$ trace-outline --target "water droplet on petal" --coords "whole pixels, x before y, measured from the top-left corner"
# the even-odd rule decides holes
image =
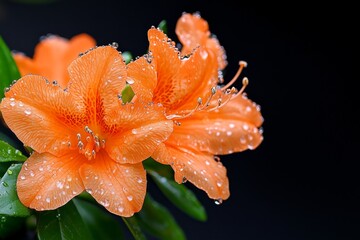
[[[135,134],[137,134],[138,133],[136,129],[132,129],[132,133]]]
[[[51,201],[49,197],[48,197],[44,200],[48,203],[50,203],[50,201]]]
[[[31,114],[31,110],[29,109],[25,109],[24,113],[27,115],[30,115]]]
[[[223,200],[221,199],[217,199],[214,201],[216,205],[218,205],[222,204]]]
[[[124,208],[123,207],[119,207],[118,210],[121,214],[124,210]]]
[[[134,200],[133,199],[133,196],[129,195],[128,197],[127,195],[127,199],[130,201]]]
[[[127,83],[131,85],[132,84],[135,82],[133,79],[129,78],[126,80]]]

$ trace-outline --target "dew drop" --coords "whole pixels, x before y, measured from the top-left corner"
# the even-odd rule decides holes
[[[186,183],[188,181],[187,178],[183,177],[182,183]]]
[[[21,180],[25,180],[25,176],[21,175],[20,178]]]
[[[131,131],[133,134],[137,134],[138,133],[136,129],[132,129],[132,131]]]
[[[9,169],[8,168],[7,173],[10,175],[12,175],[13,171]]]
[[[27,115],[30,115],[31,114],[31,110],[29,109],[27,109],[23,112]]]
[[[223,202],[223,200],[221,199],[217,199],[214,201],[216,205],[221,205]]]
[[[231,123],[229,125],[230,128],[234,128],[235,126],[235,124]]]
[[[123,207],[119,207],[118,210],[121,214],[124,210],[124,208]]]
[[[62,189],[64,185],[64,183],[60,181],[58,181],[56,185],[59,189]]]
[[[135,82],[133,79],[129,78],[126,80],[127,83],[131,85],[132,84]]]
[[[110,205],[109,200],[105,199],[104,203],[103,201],[103,206],[106,207],[108,207]]]
[[[144,181],[140,178],[138,178],[137,182],[140,183],[142,183]]]
[[[210,163],[207,159],[205,162],[206,165],[210,165]]]
[[[6,182],[2,182],[2,184],[4,187],[8,187],[8,183]]]
[[[217,186],[220,187],[222,186],[222,183],[221,182],[217,182]]]
[[[8,219],[4,216],[3,215],[0,219],[0,222],[5,223],[7,220]]]
[[[50,201],[51,201],[49,197],[48,197],[44,200],[48,203],[50,203]]]
[[[111,46],[116,49],[120,46],[119,45],[117,42],[112,42]]]
[[[127,195],[127,199],[130,201],[134,200],[133,199],[133,196],[129,195],[128,197]]]
[[[16,103],[12,101],[8,104],[11,104],[9,105],[13,107],[17,104]]]
[[[228,131],[226,132],[227,136],[231,136],[232,134],[232,132],[230,131]]]

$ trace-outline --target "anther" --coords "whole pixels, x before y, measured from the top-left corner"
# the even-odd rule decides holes
[[[246,87],[249,83],[249,81],[247,77],[244,77],[242,81],[242,88],[238,91],[234,97],[236,97],[240,95],[242,95],[242,94],[244,91]]]
[[[243,68],[247,67],[247,62],[243,61],[240,61],[239,64],[240,65],[238,70],[237,72],[231,81],[220,89],[223,90],[224,90],[228,88],[237,80],[241,73],[243,69]]]

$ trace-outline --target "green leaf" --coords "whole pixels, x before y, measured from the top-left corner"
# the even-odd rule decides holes
[[[31,210],[23,205],[20,201],[17,195],[16,189],[16,185],[17,177],[21,169],[22,164],[12,164],[7,170],[1,180],[0,189],[0,215],[4,215],[21,217],[25,217],[31,215]]]
[[[23,162],[28,158],[22,154],[21,151],[16,149],[9,144],[1,140],[0,141],[0,162],[4,162],[19,161]]]
[[[15,62],[12,56],[12,54],[4,41],[0,35],[0,98],[1,100],[4,96],[4,88],[9,87],[13,80],[16,80],[20,78],[20,74],[17,67]]]
[[[24,231],[26,218],[18,217],[12,217],[8,216],[0,215],[0,239],[25,239],[26,232]]]
[[[122,56],[126,64],[130,63],[133,58],[132,54],[128,51],[124,51],[122,54]]]
[[[38,212],[37,221],[37,235],[39,240],[57,240],[80,239],[84,239],[89,240],[93,239],[88,229],[83,221],[82,217],[79,212],[74,203],[71,201],[65,205],[55,210],[45,211]]]
[[[182,240],[186,239],[185,235],[183,231],[179,226],[169,211],[165,207],[161,205],[157,202],[148,194],[145,199],[143,207],[141,211],[135,215],[141,227],[145,230],[150,234],[160,239],[165,240]]]
[[[167,24],[166,20],[163,20],[159,23],[158,28],[164,32],[166,35],[167,33]]]
[[[173,169],[168,165],[161,164],[157,162],[151,158],[149,158],[144,161],[143,162],[143,163],[145,169],[154,171],[161,175],[169,179],[173,179],[174,175]]]
[[[86,226],[94,239],[108,240],[119,239],[124,239],[123,234],[121,230],[121,226],[119,221],[117,221],[115,217],[105,210],[100,208],[94,204],[90,203],[86,201],[77,199],[72,199],[83,220]]]
[[[3,162],[5,163],[0,163],[0,176],[3,176],[6,172],[12,163],[10,162]]]
[[[123,220],[128,228],[135,239],[136,240],[145,240],[146,238],[142,231],[137,219],[136,218],[135,216],[131,217],[122,217]]]
[[[135,94],[132,89],[130,85],[126,85],[126,87],[122,90],[121,95],[121,99],[124,104],[127,103],[131,102],[131,101],[135,95]]]
[[[207,217],[205,209],[198,200],[195,195],[192,191],[185,187],[185,185],[179,184],[172,180],[162,176],[155,171],[148,169],[147,171],[152,177],[155,182],[164,195],[177,207],[184,212],[195,219],[201,221],[206,221]]]

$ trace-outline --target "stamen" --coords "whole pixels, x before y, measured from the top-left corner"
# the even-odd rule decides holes
[[[216,93],[216,89],[217,88],[213,87],[211,89],[211,94],[206,103],[205,106],[205,108],[209,106],[212,98]],[[204,107],[202,108],[200,109],[204,109]]]
[[[192,115],[192,114],[198,110],[202,103],[202,98],[199,97],[197,101],[198,103],[196,107],[192,110],[186,114],[182,115],[178,115],[174,114],[166,116],[166,118],[170,120],[173,119],[182,119]]]
[[[247,77],[244,77],[242,81],[242,88],[238,91],[234,97],[235,98],[243,93],[246,87],[249,83],[249,81]]]
[[[225,90],[231,86],[236,81],[240,75],[243,69],[243,68],[247,67],[247,62],[243,61],[240,61],[239,64],[240,66],[237,72],[231,81],[221,88],[221,90]]]

